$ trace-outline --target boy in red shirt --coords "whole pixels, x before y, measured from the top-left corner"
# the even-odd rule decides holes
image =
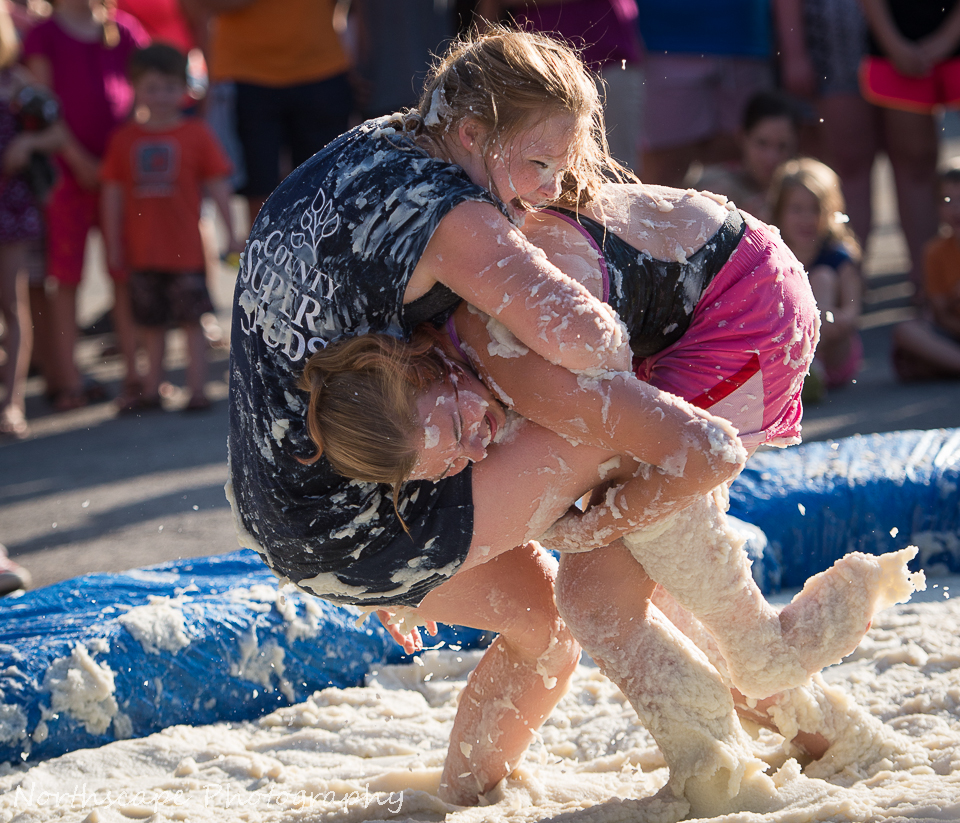
[[[129,271],[133,315],[149,361],[141,396],[128,398],[120,406],[121,413],[159,407],[167,327],[178,324],[186,334],[188,354],[187,381],[190,397],[187,410],[205,409],[210,405],[205,390],[207,369],[206,344],[200,320],[202,314],[213,310],[206,284],[204,253],[199,226],[201,203],[205,191],[215,202],[231,237],[229,253],[240,252],[243,243],[236,239],[230,209],[231,188],[227,179],[232,167],[205,122],[182,116],[181,105],[187,90],[187,57],[166,44],[154,44],[132,54],[129,72],[136,99],[136,118],[114,132],[102,164],[102,227],[110,267]]]

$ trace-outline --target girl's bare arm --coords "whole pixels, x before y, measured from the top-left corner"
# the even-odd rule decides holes
[[[475,307],[497,319],[526,346],[551,363],[573,370],[604,369],[623,370],[629,368],[630,354],[626,333],[616,313],[550,262],[542,251],[533,245],[494,207],[486,203],[468,202],[459,205],[443,218],[433,235],[416,269],[412,283],[423,293],[435,282],[443,283]]]
[[[524,417],[572,441],[608,449],[623,456],[622,465],[609,467],[609,477],[598,477],[598,485],[607,478],[624,482],[633,475],[633,460],[661,469],[673,495],[699,494],[737,476],[747,457],[731,424],[639,380],[631,373],[621,372],[595,376],[580,375],[549,363],[533,352],[504,341],[503,332],[494,328],[497,339],[491,337],[489,318],[467,307],[460,307],[455,317],[458,334],[473,364],[488,387],[505,403]]]

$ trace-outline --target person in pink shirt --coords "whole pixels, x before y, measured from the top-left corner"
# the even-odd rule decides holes
[[[56,374],[50,376],[55,384],[47,387],[58,410],[67,410],[84,405],[88,399],[74,357],[76,338],[76,293],[81,280],[87,239],[91,229],[99,223],[99,165],[111,133],[130,113],[134,95],[125,74],[131,52],[149,41],[142,27],[132,18],[119,12],[108,16],[102,0],[55,0],[53,15],[27,33],[23,49],[24,63],[39,83],[51,89],[61,101],[63,119],[68,131],[67,143],[58,155],[60,179],[46,207],[48,236],[47,256],[48,274],[58,285],[54,300],[55,352]],[[135,391],[135,339],[126,284],[122,272],[110,271],[114,284],[113,322],[126,366],[126,392]]]

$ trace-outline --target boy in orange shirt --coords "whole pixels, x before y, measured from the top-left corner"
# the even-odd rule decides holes
[[[133,53],[129,70],[136,101],[136,117],[114,132],[102,164],[102,227],[110,267],[129,270],[133,316],[149,360],[141,396],[125,398],[119,406],[122,413],[159,407],[166,333],[169,326],[178,325],[185,331],[188,353],[187,384],[190,395],[186,410],[201,410],[210,406],[205,391],[207,368],[207,346],[199,318],[213,308],[206,285],[204,253],[199,226],[201,203],[205,192],[214,200],[227,227],[230,253],[240,252],[243,243],[236,239],[230,209],[230,164],[212,132],[202,120],[184,117],[180,108],[187,89],[187,59],[180,51],[166,44],[154,44]]]
[[[893,365],[898,377],[903,381],[960,377],[960,163],[954,161],[953,165],[940,172],[939,178],[940,219],[942,227],[940,236],[930,241],[926,248],[924,267],[925,293],[930,310],[927,317],[904,322],[894,329]]]

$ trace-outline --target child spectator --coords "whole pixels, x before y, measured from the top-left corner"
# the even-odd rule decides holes
[[[955,162],[939,173],[939,213],[942,226],[940,236],[930,241],[926,248],[924,272],[926,294],[929,304],[927,316],[899,324],[894,330],[893,367],[900,380],[905,381],[960,377],[960,162]]]
[[[24,62],[32,75],[42,85],[52,90],[60,101],[67,138],[58,156],[60,179],[46,207],[48,275],[58,284],[53,300],[55,352],[51,360],[59,372],[52,375],[48,391],[58,411],[84,406],[89,400],[103,398],[103,389],[94,384],[85,387],[75,361],[77,290],[81,280],[88,234],[99,221],[99,163],[111,132],[130,112],[133,93],[126,79],[127,64],[133,49],[148,42],[144,31],[134,19],[121,13],[108,17],[103,0],[54,0],[52,16],[29,30],[24,42]],[[135,382],[135,341],[126,283],[121,272],[110,271],[114,284],[113,324],[126,367],[126,392],[140,394]]]
[[[230,208],[229,163],[212,132],[202,120],[184,117],[180,108],[187,91],[187,57],[172,46],[157,43],[134,53],[130,62],[130,79],[135,92],[136,118],[119,129],[111,139],[102,165],[102,223],[110,268],[129,271],[132,314],[146,350],[148,363],[141,396],[128,398],[119,411],[128,412],[159,407],[167,326],[177,324],[185,331],[188,351],[187,383],[190,395],[186,410],[201,410],[210,406],[206,393],[206,343],[200,317],[213,309],[205,279],[205,261],[199,222],[204,187],[215,202],[229,231],[231,253],[239,252],[243,244],[236,240]]]
[[[695,174],[685,181],[690,186],[724,195],[734,202],[739,208],[769,223],[770,218],[769,190],[777,169],[796,154],[800,135],[800,121],[797,107],[793,101],[782,93],[774,91],[761,91],[750,98],[745,109],[738,138],[741,156],[740,161],[704,167],[698,178]]]
[[[831,168],[812,158],[801,158],[787,163],[778,171],[771,188],[772,220],[780,228],[783,239],[806,269],[821,314],[820,339],[810,373],[804,385],[804,400],[815,402],[821,398],[826,390],[841,387],[854,379],[863,361],[863,346],[859,331],[859,320],[862,308],[862,281],[859,268],[860,246],[849,225],[839,178]]]
[[[64,133],[55,122],[57,105],[53,99],[32,95],[51,116],[51,122],[36,123],[36,129],[24,130],[15,110],[33,90],[28,87],[26,73],[15,65],[19,54],[19,42],[7,6],[0,6],[0,313],[4,326],[5,362],[0,370],[0,381],[5,389],[0,408],[0,436],[23,438],[28,432],[25,411],[24,392],[31,353],[32,333],[28,295],[28,246],[41,235],[41,216],[37,200],[42,182],[40,174],[29,176],[29,169],[50,171],[49,160],[41,156],[58,149]]]

